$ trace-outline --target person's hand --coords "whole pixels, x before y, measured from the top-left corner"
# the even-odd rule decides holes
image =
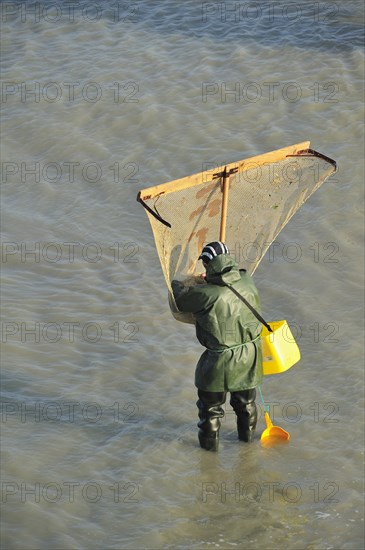
[[[193,276],[194,284],[200,285],[202,284],[206,284],[205,276],[205,272],[204,274],[197,274]]]

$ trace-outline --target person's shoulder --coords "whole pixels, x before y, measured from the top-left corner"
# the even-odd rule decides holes
[[[246,269],[240,269],[239,272],[242,280],[243,279],[251,279],[251,277],[249,273]]]
[[[245,284],[254,285],[254,283],[252,275],[245,269],[239,269],[241,281],[245,283]]]

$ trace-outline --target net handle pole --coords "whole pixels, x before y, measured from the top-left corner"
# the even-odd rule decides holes
[[[230,178],[226,168],[226,166],[222,174],[223,182],[222,180],[223,192],[222,209],[221,214],[220,237],[220,241],[224,243],[225,242],[226,234],[227,212],[228,206],[228,202],[229,182]]]

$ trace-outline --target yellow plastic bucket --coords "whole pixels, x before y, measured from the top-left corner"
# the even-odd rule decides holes
[[[270,375],[284,372],[290,368],[300,360],[300,351],[289,327],[285,320],[281,320],[268,323],[274,332],[270,333],[264,325],[261,334],[263,361],[263,371],[264,375]]]

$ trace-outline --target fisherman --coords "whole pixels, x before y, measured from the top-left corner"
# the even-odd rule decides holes
[[[230,285],[256,309],[260,312],[260,301],[257,289],[251,277],[246,270],[239,270],[238,265],[230,255],[227,247],[224,243],[217,241],[205,245],[199,257],[203,263],[206,273],[202,275],[203,283],[188,287],[176,280],[172,281],[172,286],[176,303],[180,311],[193,313],[195,319],[196,333],[198,340],[206,349],[200,358],[195,371],[195,384],[198,389],[199,429],[198,435],[201,448],[211,451],[218,451],[220,424],[224,414],[222,406],[226,400],[227,391],[231,394],[230,403],[237,417],[238,440],[252,442],[257,422],[256,388],[261,382],[263,374],[260,333],[262,325],[249,309],[229,287]]]

